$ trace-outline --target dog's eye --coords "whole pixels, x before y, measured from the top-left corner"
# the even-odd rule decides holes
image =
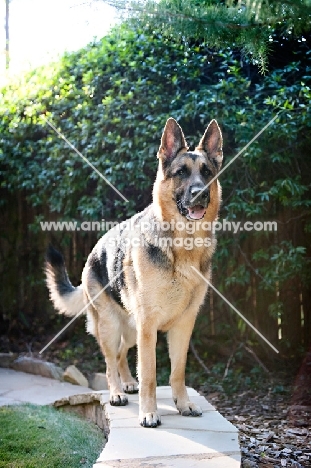
[[[209,177],[207,176],[211,175],[211,171],[208,168],[208,167],[204,165],[201,170],[201,173],[203,177]]]
[[[181,167],[180,169],[176,171],[175,175],[179,176],[181,177],[186,176],[188,175],[188,171],[187,167]]]

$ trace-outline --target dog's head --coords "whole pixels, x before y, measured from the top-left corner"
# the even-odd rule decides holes
[[[164,129],[158,154],[158,157],[160,161],[156,184],[158,190],[162,191],[158,184],[166,186],[166,197],[170,196],[181,215],[189,220],[198,220],[203,218],[211,201],[211,192],[217,181],[212,182],[221,167],[222,159],[222,137],[220,129],[216,121],[212,120],[208,126],[199,144],[194,151],[188,151],[188,147],[182,129],[173,118],[169,118]],[[165,203],[162,196],[160,203]]]

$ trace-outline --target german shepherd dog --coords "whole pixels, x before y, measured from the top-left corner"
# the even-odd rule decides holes
[[[196,273],[195,268],[209,281],[211,273],[211,260],[216,244],[211,225],[217,218],[221,200],[221,188],[216,177],[222,162],[222,136],[217,122],[212,119],[195,151],[189,151],[182,129],[173,118],[169,118],[164,129],[158,154],[159,164],[153,191],[153,202],[145,210],[111,229],[98,241],[88,258],[82,274],[81,286],[73,287],[68,277],[62,255],[51,247],[46,256],[46,277],[51,299],[56,309],[68,316],[75,316],[85,309],[87,314],[87,330],[96,337],[105,358],[111,405],[126,405],[128,401],[126,393],[138,392],[138,383],[132,376],[128,366],[127,355],[128,349],[137,343],[139,395],[139,423],[145,427],[156,427],[161,424],[156,401],[156,344],[158,331],[167,332],[171,368],[170,381],[173,399],[178,411],[184,416],[202,416],[201,408],[189,400],[185,383],[185,367],[190,338],[198,312],[207,292],[207,283]],[[190,238],[193,248],[187,247]]]

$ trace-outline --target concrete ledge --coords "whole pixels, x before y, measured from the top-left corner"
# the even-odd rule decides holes
[[[125,459],[113,460],[105,462],[97,462],[92,468],[139,468],[143,467],[162,468],[240,468],[240,453],[223,455],[219,454],[210,455],[203,453],[192,456],[188,455],[161,457],[153,457],[134,459]]]
[[[130,402],[127,406],[119,407],[109,406],[109,391],[102,391],[70,396],[55,402],[54,406],[78,413],[97,423],[103,429],[108,441],[93,468],[137,468],[142,466],[184,468],[239,468],[241,461],[240,450],[238,440],[238,430],[228,421],[218,413],[214,407],[194,390],[189,387],[188,392],[192,401],[201,406],[203,413],[203,417],[182,417],[175,408],[172,400],[170,387],[157,387],[157,394],[158,409],[161,415],[162,425],[157,428],[142,428],[138,422],[139,398],[137,394],[128,396]]]
[[[171,387],[157,387],[157,394],[158,409],[161,415],[162,425],[157,428],[142,428],[138,422],[138,395],[129,395],[129,404],[124,407],[114,407],[104,403],[105,417],[110,429],[108,440],[94,468],[108,468],[119,467],[134,468],[142,466],[188,468],[239,468],[241,461],[240,450],[238,440],[238,430],[215,410],[216,409],[193,389],[187,389],[192,401],[200,405],[203,411],[203,416],[197,418],[180,416],[172,401]],[[101,403],[108,397],[108,392],[101,392]]]
[[[61,408],[66,411],[75,413],[95,423],[103,430],[107,438],[110,431],[109,422],[106,418],[105,412],[103,407],[109,400],[109,392],[98,391],[100,392],[85,393],[67,396],[55,401],[52,405],[57,408]]]

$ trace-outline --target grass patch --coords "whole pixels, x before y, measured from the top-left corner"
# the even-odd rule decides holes
[[[95,425],[73,414],[61,411],[49,406],[39,406],[26,404],[22,405],[0,407],[0,468],[59,468],[92,467],[101,452],[105,442],[103,432]]]

